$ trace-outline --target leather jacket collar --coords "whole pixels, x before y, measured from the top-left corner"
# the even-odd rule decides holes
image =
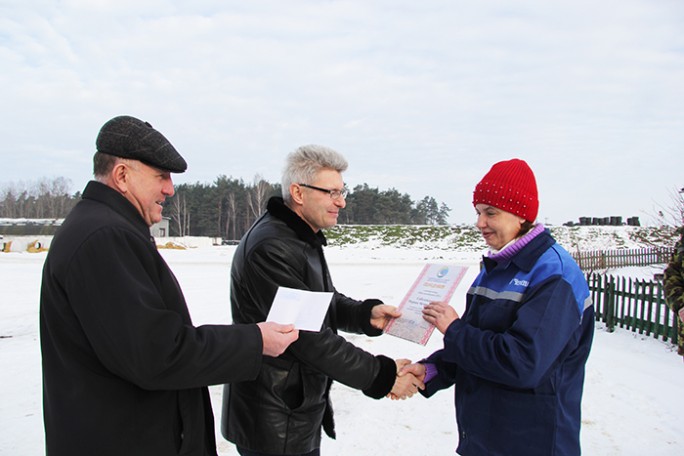
[[[299,238],[316,248],[327,245],[327,241],[321,229],[315,234],[310,226],[286,205],[282,197],[271,197],[268,202],[267,207],[267,211],[273,216],[281,220],[290,228],[294,231]]]

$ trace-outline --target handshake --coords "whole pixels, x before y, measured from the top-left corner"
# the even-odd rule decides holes
[[[393,387],[391,391],[387,396],[392,400],[406,399],[411,397],[420,390],[424,390],[425,387],[424,382],[426,371],[425,365],[418,363],[413,363],[407,359],[397,359],[395,362],[397,366],[397,376]]]
[[[407,359],[397,359],[395,362],[397,366],[397,376],[391,392],[386,396],[393,400],[405,399],[411,397],[420,390],[426,389],[424,384],[426,373],[426,368],[424,364],[418,363],[413,363]],[[443,334],[452,322],[460,318],[459,314],[445,301],[435,301],[425,306],[422,313],[425,320],[434,325]],[[396,318],[400,315],[391,306],[377,306],[373,311],[383,316]],[[372,323],[380,329],[384,329],[384,325],[376,323]]]

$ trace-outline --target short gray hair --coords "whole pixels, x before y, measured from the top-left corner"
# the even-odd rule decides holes
[[[311,183],[316,177],[319,172],[326,169],[334,170],[340,173],[344,172],[348,166],[347,160],[338,152],[328,147],[317,145],[306,145],[298,148],[292,152],[287,156],[281,182],[283,199],[287,203],[291,202],[291,196],[289,190],[291,184],[296,183]]]
[[[113,155],[108,154],[100,152],[95,152],[93,159],[93,174],[96,179],[101,182],[105,180],[116,164],[118,162],[119,158]]]
[[[141,163],[139,160],[123,158],[105,153],[99,152],[95,152],[93,160],[94,163],[93,168],[93,173],[96,180],[103,183],[107,183],[110,178],[110,174],[116,165],[120,163],[124,163],[130,167],[138,169],[136,163]]]

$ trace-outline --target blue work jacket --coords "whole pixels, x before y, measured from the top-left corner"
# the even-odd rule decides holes
[[[468,292],[465,314],[449,326],[444,337],[444,347],[426,359],[437,366],[439,374],[427,384],[426,396],[455,384],[455,402],[459,436],[458,453],[462,455],[534,455],[555,456],[580,454],[581,399],[587,360],[593,338],[594,312],[585,278],[575,261],[545,230],[534,238],[511,258],[497,262],[485,257],[484,266]]]

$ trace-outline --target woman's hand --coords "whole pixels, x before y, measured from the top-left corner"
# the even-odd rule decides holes
[[[449,306],[446,302],[434,301],[424,307],[422,312],[424,320],[432,324],[443,334],[444,334],[449,325],[455,320],[460,318],[458,314],[453,307]]]

